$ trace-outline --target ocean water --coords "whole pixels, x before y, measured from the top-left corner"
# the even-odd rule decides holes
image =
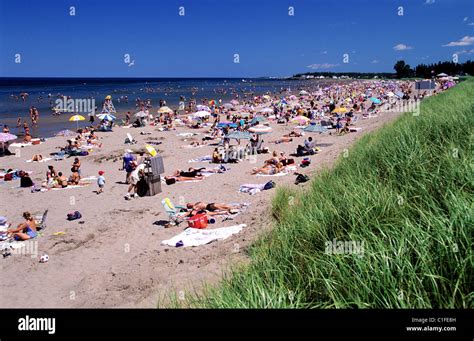
[[[105,97],[111,94],[118,118],[124,118],[126,111],[137,112],[136,99],[146,100],[150,99],[152,107],[150,112],[154,114],[158,108],[160,99],[166,100],[167,105],[174,109],[178,107],[181,95],[185,97],[186,102],[194,97],[199,105],[202,100],[221,99],[224,103],[238,96],[242,99],[267,93],[279,94],[281,90],[289,88],[296,90],[304,85],[303,81],[274,79],[227,79],[223,78],[201,79],[89,79],[18,78],[12,79],[0,78],[0,125],[9,125],[11,133],[22,135],[24,129],[16,128],[16,122],[19,117],[30,125],[29,108],[34,105],[39,111],[40,115],[37,128],[32,128],[32,134],[36,137],[49,137],[63,129],[76,129],[76,122],[68,122],[71,113],[64,113],[59,116],[53,116],[51,108],[56,105],[56,100],[62,96],[69,96],[73,99],[94,99],[99,114]],[[20,93],[29,93],[24,102],[20,97]],[[79,127],[86,125],[87,121],[81,121]],[[128,103],[123,99],[128,96]],[[79,113],[87,118],[86,113]]]

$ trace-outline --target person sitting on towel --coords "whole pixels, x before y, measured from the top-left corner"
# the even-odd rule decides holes
[[[17,228],[9,229],[7,231],[8,236],[12,236],[16,240],[26,240],[34,238],[37,236],[37,232],[35,220],[32,215],[28,212],[24,212],[22,217],[25,219],[25,223],[20,223]]]

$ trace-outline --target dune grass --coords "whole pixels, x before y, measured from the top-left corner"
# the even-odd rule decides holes
[[[272,204],[275,227],[250,248],[251,263],[247,266],[236,268],[217,286],[207,288],[204,293],[187,301],[188,306],[214,308],[412,308],[473,308],[472,277],[472,208],[473,188],[471,147],[474,115],[474,79],[471,78],[446,92],[423,101],[419,116],[408,113],[377,132],[364,136],[349,151],[347,157],[341,157],[333,169],[324,171],[313,179],[304,191],[293,188],[279,188]],[[355,242],[362,246],[361,252],[329,253],[326,244],[333,241]]]

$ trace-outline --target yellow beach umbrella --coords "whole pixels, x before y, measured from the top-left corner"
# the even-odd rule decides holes
[[[153,157],[154,157],[158,154],[157,153],[156,149],[152,146],[148,144],[147,145],[146,143],[145,148],[149,154]]]
[[[345,113],[349,111],[344,107],[340,107],[335,109],[334,108],[333,113]]]
[[[167,106],[164,106],[162,107],[156,112],[161,113],[171,113],[174,111]]]
[[[77,130],[78,128],[78,123],[79,121],[83,121],[86,120],[84,116],[80,115],[75,115],[71,117],[70,117],[69,121],[76,121],[77,125]]]

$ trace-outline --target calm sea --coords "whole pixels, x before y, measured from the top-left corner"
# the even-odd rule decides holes
[[[94,99],[100,113],[105,96],[111,95],[119,118],[124,118],[127,111],[136,112],[136,99],[146,100],[150,99],[153,107],[150,112],[154,114],[159,106],[160,99],[166,100],[167,105],[174,109],[178,107],[181,95],[187,100],[194,98],[198,103],[205,99],[209,99],[227,101],[238,96],[252,98],[252,94],[259,95],[269,92],[278,94],[282,89],[289,88],[295,91],[303,85],[302,81],[274,79],[227,79],[223,78],[201,79],[109,79],[73,78],[66,79],[56,78],[0,78],[0,125],[7,124],[13,134],[22,133],[22,129],[16,129],[16,122],[19,117],[30,124],[29,109],[32,105],[38,108],[40,115],[38,128],[32,130],[34,136],[43,137],[49,137],[63,129],[75,129],[77,123],[67,121],[72,114],[66,113],[59,116],[53,116],[51,108],[60,96],[69,96],[74,99]],[[24,102],[20,97],[20,93],[29,93]],[[82,121],[78,126],[85,125],[87,121]],[[128,96],[128,103],[124,98]]]

